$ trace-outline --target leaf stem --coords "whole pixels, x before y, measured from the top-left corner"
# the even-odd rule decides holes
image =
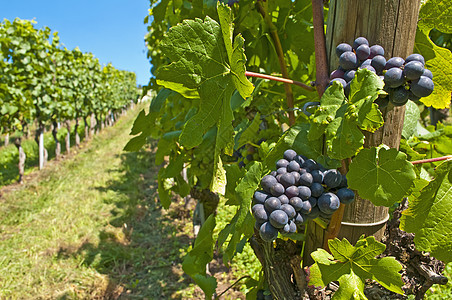
[[[262,15],[265,22],[269,28],[275,46],[281,71],[282,77],[289,78],[283,51],[281,43],[278,34],[276,26],[273,23],[270,16],[269,16],[261,2],[262,1],[257,1],[256,6],[260,14]],[[286,101],[289,109],[294,108],[294,99],[292,89],[290,83],[284,83],[284,85],[286,96]],[[293,111],[289,110],[288,115],[289,113],[289,125],[291,126],[295,124],[295,116]]]
[[[273,76],[249,71],[245,71],[245,75],[251,77],[253,77],[265,79],[272,80],[280,82],[292,84],[297,85],[309,91],[313,91],[314,90],[312,87],[305,84],[301,82],[285,78]]]
[[[221,293],[217,296],[216,295],[214,299],[220,299],[220,297],[226,293],[230,288],[234,287],[237,283],[246,278],[251,278],[251,276],[248,275],[244,276],[243,276],[237,280],[231,285],[228,287]]]
[[[452,159],[452,155],[448,155],[448,156],[439,157],[435,158],[420,160],[410,162],[413,164],[420,164],[434,162],[441,161],[449,159]]]
[[[324,0],[312,0],[313,19],[314,33],[315,58],[316,66],[316,82],[317,90],[320,99],[329,82],[328,62],[326,50],[326,46],[324,28],[323,4]]]

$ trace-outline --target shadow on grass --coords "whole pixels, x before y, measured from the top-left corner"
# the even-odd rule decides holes
[[[154,166],[154,154],[147,148],[138,152],[120,154],[122,163],[118,170],[110,170],[121,173],[118,179],[99,189],[106,195],[111,195],[104,201],[115,206],[112,212],[113,218],[106,220],[108,224],[99,235],[99,244],[85,243],[77,250],[69,255],[82,255],[84,265],[94,268],[99,272],[108,276],[109,282],[105,298],[134,298],[159,299],[179,298],[173,293],[187,287],[191,281],[183,274],[181,266],[183,255],[180,249],[187,249],[191,242],[189,229],[185,224],[190,221],[184,219],[183,206],[173,205],[173,209],[165,212],[156,200],[157,180],[158,167]],[[62,251],[59,256],[62,260],[67,254]]]

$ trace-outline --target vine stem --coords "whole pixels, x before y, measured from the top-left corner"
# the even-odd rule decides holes
[[[285,78],[268,75],[265,74],[248,71],[245,71],[245,75],[249,77],[253,77],[271,80],[280,82],[292,84],[297,85],[309,91],[313,91],[314,90],[312,87],[301,82]]]
[[[324,27],[323,4],[324,0],[312,0],[313,19],[314,33],[315,58],[316,66],[316,82],[317,90],[320,99],[329,82],[328,62],[326,50],[326,45]]]
[[[449,159],[452,159],[452,155],[448,155],[448,156],[439,157],[435,158],[420,160],[410,162],[413,164],[420,164],[433,162],[442,161]]]
[[[256,4],[257,9],[262,16],[265,22],[269,28],[275,46],[281,71],[282,77],[289,78],[283,51],[281,43],[278,34],[276,26],[272,22],[271,18],[262,4],[261,1],[257,1]],[[294,107],[294,99],[292,89],[290,83],[284,83],[284,85],[286,96],[286,101],[289,109],[288,116],[289,114],[289,125],[291,126],[295,124],[295,116],[293,110],[289,110],[295,108]]]
[[[228,290],[235,286],[237,283],[246,278],[250,278],[252,277],[248,275],[244,275],[246,276],[243,276],[237,280],[231,285],[228,287],[222,292],[217,296],[216,295],[214,299],[220,299],[221,296],[225,294]]]

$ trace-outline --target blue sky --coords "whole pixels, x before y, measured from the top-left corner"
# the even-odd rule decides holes
[[[144,39],[146,32],[146,26],[142,21],[148,13],[150,0],[78,0],[72,1],[58,0],[3,0],[0,11],[0,20],[7,19],[12,20],[17,17],[24,19],[35,19],[37,29],[47,25],[52,31],[58,31],[60,40],[69,50],[78,46],[82,52],[92,52],[104,64],[111,62],[116,69],[132,71],[137,74],[137,84],[147,85],[150,75],[150,64],[146,57],[146,49]]]

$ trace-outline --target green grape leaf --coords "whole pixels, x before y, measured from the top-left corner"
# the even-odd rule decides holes
[[[428,36],[428,32],[418,30],[416,33],[414,51],[423,55],[425,59],[425,67],[431,71],[434,75],[433,77],[434,87],[432,94],[427,97],[423,97],[419,100],[427,106],[433,106],[434,108],[441,109],[448,107],[450,105],[452,85],[452,54],[450,50],[437,46],[432,42]]]
[[[366,69],[360,69],[355,73],[355,77],[351,82],[349,100],[351,105],[349,109],[351,113],[356,112],[358,116],[357,121],[360,128],[368,131],[373,132],[382,126],[384,122],[384,120],[380,110],[379,110],[378,105],[373,102],[378,98],[378,96],[385,93],[383,90],[384,82],[374,73]]]
[[[316,263],[311,268],[309,285],[324,286],[333,281],[339,281],[340,287],[333,299],[366,299],[363,293],[364,283],[366,279],[371,279],[376,281],[389,290],[399,294],[403,294],[402,288],[403,282],[399,273],[403,266],[392,257],[386,257],[379,259],[374,258],[385,250],[385,245],[375,240],[373,236],[362,238],[353,247],[346,239],[340,240],[336,238],[328,241],[329,248],[332,254],[330,254],[323,249],[319,249],[310,254]]]
[[[195,274],[193,278],[196,284],[204,291],[205,295],[205,299],[212,299],[214,293],[215,293],[217,285],[216,278],[212,276],[206,275]]]
[[[448,1],[436,0],[429,0],[431,1],[426,1],[424,5],[420,8],[419,15],[418,27],[424,31],[428,31],[433,28],[435,28],[444,33],[452,33],[452,7]]]
[[[452,160],[447,160],[439,165],[435,171],[435,178],[431,181],[417,193],[409,198],[409,208],[403,212],[401,219],[400,228],[405,231],[415,233],[415,237],[414,242],[418,250],[430,252],[432,256],[447,263],[452,261],[452,220],[449,215],[452,210]]]
[[[257,112],[252,122],[251,123],[241,134],[238,141],[238,145],[236,145],[236,148],[239,148],[243,146],[249,142],[247,141],[253,141],[257,135],[259,130],[259,127],[261,122],[260,118],[260,114],[261,113]]]
[[[182,267],[185,273],[186,273],[193,278],[197,274],[205,276],[206,274],[206,265],[212,260],[213,256],[214,243],[213,236],[213,231],[215,227],[215,218],[212,213],[206,220],[202,226],[195,241],[195,243],[191,251],[186,255],[182,264]]]
[[[416,129],[418,122],[420,118],[420,113],[418,105],[411,101],[408,101],[406,104],[404,122],[402,132],[402,137],[406,139],[409,139],[414,133]]]
[[[251,215],[250,210],[253,195],[260,183],[262,176],[262,163],[258,162],[253,162],[245,174],[242,179],[240,179],[235,189],[237,199],[240,206],[230,223],[220,232],[218,240],[218,246],[220,249],[226,241],[229,235],[232,235],[228,243],[226,250],[223,254],[223,262],[227,265],[236,253],[241,241],[249,239],[253,233],[254,217]]]
[[[363,144],[364,142],[364,137],[363,133],[359,130],[357,121],[348,115],[344,117],[337,116],[328,126],[326,130],[326,138],[327,152],[328,156],[335,159],[343,159],[348,157],[352,157]]]
[[[168,209],[171,203],[171,187],[172,187],[170,182],[168,182],[169,180],[165,175],[165,168],[161,168],[158,173],[158,194],[160,202],[165,209]]]
[[[403,153],[396,150],[398,149],[386,149],[382,147],[378,149],[374,147],[370,149],[362,149],[353,160],[347,175],[348,184],[351,189],[357,190],[360,196],[371,201],[374,205],[391,207],[395,202],[399,201],[405,196],[409,194],[411,188],[413,187],[416,176],[413,165],[407,161],[407,156]]]

